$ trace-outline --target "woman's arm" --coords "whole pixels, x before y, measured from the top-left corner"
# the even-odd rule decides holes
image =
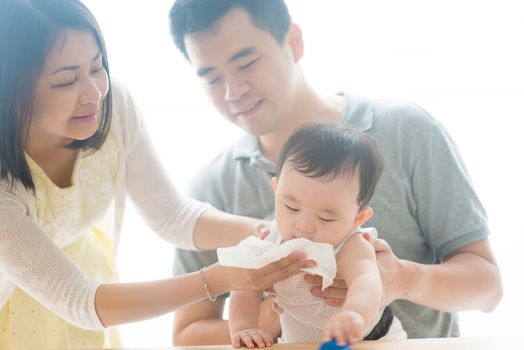
[[[193,240],[196,247],[201,250],[208,250],[235,245],[246,237],[259,233],[259,227],[265,223],[263,220],[229,214],[213,208],[209,208],[197,219],[195,227]]]
[[[212,296],[217,296],[231,290],[249,290],[262,291],[277,282],[295,274],[301,269],[315,263],[310,260],[305,260],[305,253],[292,253],[291,255],[257,270],[226,267],[214,264],[204,270],[203,275],[208,287],[206,290],[200,271],[159,281],[124,284],[105,284],[100,286],[96,294],[95,307],[102,323],[108,326],[148,319],[172,311],[181,306],[208,298],[207,292]]]
[[[103,284],[86,276],[53,242],[48,239],[38,226],[27,214],[25,206],[13,194],[0,189],[0,268],[6,277],[38,301],[69,322],[79,327],[89,329],[98,329],[111,325],[141,320],[172,311],[177,307],[207,298],[205,287],[198,273],[191,274],[160,281],[124,284]],[[243,290],[250,289],[261,290],[297,272],[312,262],[305,259],[304,254],[296,253],[258,270],[230,268],[214,265],[203,271],[211,295],[217,295],[229,290]]]

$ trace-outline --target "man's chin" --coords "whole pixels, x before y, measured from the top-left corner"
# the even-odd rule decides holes
[[[236,124],[241,129],[248,134],[253,136],[258,137],[266,135],[272,132],[271,128],[256,125]]]

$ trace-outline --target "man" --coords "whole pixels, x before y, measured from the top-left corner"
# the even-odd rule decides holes
[[[291,21],[286,5],[282,0],[177,0],[170,13],[171,27],[176,45],[194,68],[213,104],[224,117],[244,130],[247,135],[229,147],[208,165],[195,179],[192,194],[197,198],[227,212],[270,220],[274,214],[274,199],[270,184],[282,145],[295,128],[304,123],[321,119],[331,119],[364,130],[376,140],[384,157],[385,169],[370,205],[376,213],[368,224],[377,228],[380,237],[389,242],[369,238],[376,251],[384,289],[384,305],[394,301],[392,307],[410,338],[459,336],[456,312],[466,310],[491,311],[498,303],[502,294],[500,276],[488,239],[489,232],[485,212],[472,187],[464,166],[453,142],[440,124],[418,106],[409,103],[375,101],[348,94],[325,96],[319,95],[306,80],[299,64],[304,48],[300,28]],[[173,339],[175,344],[230,343],[227,321],[222,319],[224,298],[214,303],[206,301],[188,306],[176,313]],[[215,252],[198,253],[178,250],[174,273],[179,274],[197,270],[217,260]],[[279,335],[277,317],[271,310],[269,300],[263,303],[260,322],[273,336]],[[331,288],[321,293],[315,286],[311,292],[333,304],[339,304],[346,291],[342,288]],[[319,285],[319,280],[313,278],[311,283]]]

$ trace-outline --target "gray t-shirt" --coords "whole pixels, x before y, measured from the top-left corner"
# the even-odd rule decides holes
[[[342,116],[343,123],[366,132],[376,140],[384,158],[384,171],[369,206],[374,209],[375,216],[365,224],[376,227],[381,237],[388,242],[396,255],[400,258],[426,264],[440,263],[448,254],[465,245],[485,238],[489,233],[485,212],[474,190],[465,166],[454,143],[441,124],[431,117],[426,111],[411,103],[369,100],[353,95],[344,94],[346,105]],[[191,195],[226,212],[270,220],[274,218],[274,198],[270,182],[275,173],[275,165],[261,155],[256,137],[246,135],[224,151],[197,175],[193,183]],[[400,300],[392,304],[395,315],[400,319],[409,338],[418,338],[459,336],[457,315],[438,311]],[[218,261],[215,252],[193,252],[177,250],[174,268],[175,275],[190,272]]]

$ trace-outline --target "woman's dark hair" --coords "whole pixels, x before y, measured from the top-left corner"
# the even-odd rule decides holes
[[[102,54],[102,65],[110,76],[105,45],[99,26],[90,11],[79,0],[0,0],[0,149],[0,181],[7,180],[10,185],[18,181],[26,188],[34,191],[34,184],[25,155],[24,150],[32,115],[35,84],[40,75],[46,60],[52,48],[68,29],[89,31],[96,40]],[[111,87],[104,100],[98,130],[86,140],[76,140],[66,147],[74,149],[98,150],[104,142],[110,129],[112,102]]]
[[[245,10],[250,16],[254,24],[260,29],[269,32],[279,44],[283,43],[291,22],[291,18],[287,6],[283,0],[176,0],[171,9],[169,18],[171,31],[174,41],[179,50],[188,58],[184,40],[185,36],[195,33],[203,32],[211,27],[228,12],[235,8],[239,8]]]
[[[358,172],[359,176],[360,190],[357,200],[360,207],[364,207],[370,200],[383,169],[383,160],[375,141],[366,134],[355,129],[336,124],[318,122],[307,124],[297,129],[285,143],[278,162],[276,175],[278,178],[286,161],[295,169],[306,176],[314,178],[321,178],[325,181],[329,181],[340,175],[352,176]]]

